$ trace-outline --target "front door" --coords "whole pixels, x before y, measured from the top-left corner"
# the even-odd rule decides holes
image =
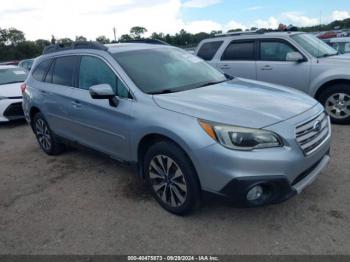
[[[77,88],[73,90],[71,99],[72,119],[74,122],[74,127],[72,131],[75,135],[77,141],[82,144],[103,152],[121,160],[126,160],[129,156],[129,143],[130,125],[133,120],[132,115],[131,117],[133,101],[127,89],[121,80],[117,76],[106,62],[100,58],[86,55],[81,57],[80,65],[80,69],[78,73],[78,83]],[[104,100],[92,99],[89,93],[89,87],[98,84],[108,84],[114,89],[119,101],[118,107],[114,107],[110,105],[108,100]]]
[[[259,58],[257,62],[257,80],[282,85],[298,89],[302,91],[307,91],[310,83],[310,70],[311,66],[310,62],[302,62],[286,61],[287,55],[290,52],[297,52],[298,50],[288,42],[280,39],[276,40],[261,40],[259,47]]]

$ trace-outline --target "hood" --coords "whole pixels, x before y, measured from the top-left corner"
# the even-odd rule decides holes
[[[173,111],[189,115],[200,119],[227,124],[255,128],[260,128],[268,126],[287,119],[302,113],[315,106],[318,102],[312,98],[296,90],[271,84],[250,80],[236,78],[232,81],[201,88],[180,92],[170,94],[154,95],[153,98],[156,104],[162,108]]]
[[[350,54],[339,54],[341,55],[337,55],[323,58],[319,58],[319,62],[329,64],[336,65],[336,64],[349,66],[350,64]]]
[[[20,87],[22,83],[14,83],[12,84],[8,84],[0,85],[0,96],[5,97],[22,97],[21,89]]]

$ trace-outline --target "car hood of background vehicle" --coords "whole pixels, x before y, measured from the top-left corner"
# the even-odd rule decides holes
[[[161,108],[185,114],[205,120],[227,124],[255,128],[260,128],[268,126],[287,119],[302,113],[308,110],[317,104],[316,100],[296,90],[266,83],[243,79],[236,78],[232,81],[187,91],[168,94],[154,95],[153,99]]]
[[[348,66],[350,65],[350,54],[339,54],[341,55],[337,55],[324,58],[320,58],[319,61],[324,62],[331,64],[340,64]]]
[[[21,85],[21,83],[12,83],[14,84],[10,84],[0,85],[0,96],[5,97],[20,97],[22,96],[20,87]]]

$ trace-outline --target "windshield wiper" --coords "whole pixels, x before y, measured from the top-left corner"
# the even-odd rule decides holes
[[[214,81],[208,82],[201,85],[196,88],[199,88],[209,86],[225,82],[229,81],[229,79],[225,79],[227,80]]]
[[[153,95],[160,94],[167,94],[172,93],[179,92],[178,90],[166,89],[162,90],[149,92],[147,93]]]
[[[327,57],[339,55],[339,52],[332,54],[325,54],[319,57]]]
[[[24,80],[22,81],[15,81],[3,83],[1,84],[3,85],[7,84],[20,83],[24,82]]]

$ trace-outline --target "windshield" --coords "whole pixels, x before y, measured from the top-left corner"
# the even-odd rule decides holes
[[[166,48],[162,48],[148,49],[115,53],[113,56],[137,86],[144,92],[150,94],[163,93],[169,93],[179,91],[183,91],[215,83],[226,81],[226,77],[217,70],[209,65],[201,59],[180,49],[174,48]]]
[[[0,69],[0,85],[24,82],[27,76],[27,72],[21,68],[7,68],[5,69]]]
[[[317,58],[330,56],[338,54],[336,50],[331,47],[315,36],[310,34],[295,34],[297,35],[292,35],[291,38],[297,42],[304,49],[313,56]]]

